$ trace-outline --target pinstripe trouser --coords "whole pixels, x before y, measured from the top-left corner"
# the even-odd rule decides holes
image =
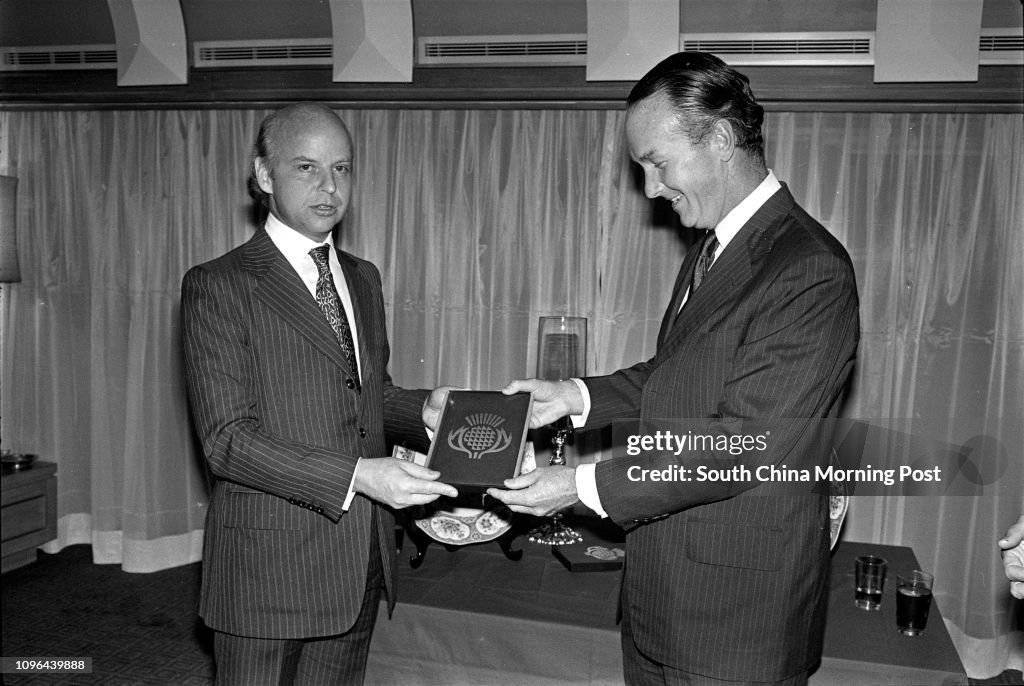
[[[238,636],[218,631],[214,631],[214,646],[217,686],[349,686],[363,683],[370,642],[384,584],[381,557],[376,536],[371,536],[371,552],[367,575],[366,591],[356,623],[342,635],[301,639],[264,639]]]
[[[808,678],[807,672],[780,681],[764,682],[721,680],[685,671],[650,659],[637,648],[633,638],[628,611],[624,607],[620,627],[623,658],[623,666],[624,680],[627,686],[806,686]],[[624,592],[623,603],[628,602]]]

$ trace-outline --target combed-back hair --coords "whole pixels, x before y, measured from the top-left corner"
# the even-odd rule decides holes
[[[759,163],[764,165],[764,142],[762,132],[764,109],[755,99],[746,76],[725,64],[721,59],[709,53],[690,51],[683,51],[670,56],[651,69],[632,89],[627,99],[627,106],[632,107],[644,99],[657,94],[665,95],[678,114],[681,128],[694,145],[706,142],[716,122],[725,119],[730,123],[737,137],[737,147],[745,151]]]

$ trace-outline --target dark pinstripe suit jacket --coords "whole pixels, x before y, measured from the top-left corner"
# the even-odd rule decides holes
[[[394,387],[386,370],[389,354],[379,273],[372,264],[343,252],[338,253],[351,293],[360,346],[362,391],[357,391],[334,333],[309,291],[262,227],[247,243],[217,259],[189,270],[183,280],[182,309],[186,374],[193,417],[214,481],[207,519],[199,613],[211,628],[240,635],[268,638],[292,638],[332,635],[344,632],[354,623],[363,598],[371,536],[379,537],[389,600],[394,603],[394,516],[388,509],[357,495],[347,513],[342,508],[358,458],[385,455],[385,425],[398,441],[426,442],[420,415],[427,391],[407,391]]]
[[[676,318],[675,314],[695,263],[695,249],[683,264],[653,359],[609,376],[585,379],[594,402],[587,428],[625,417],[642,419],[693,418],[691,426],[713,434],[738,429],[731,419],[743,419],[748,430],[771,430],[770,451],[755,459],[795,467],[818,461],[823,449],[816,419],[833,416],[854,363],[859,334],[857,290],[851,263],[842,245],[800,208],[784,186],[756,213],[721,254],[704,282]],[[637,646],[650,658],[684,670],[721,679],[779,680],[809,668],[820,656],[827,593],[829,528],[825,497],[791,494],[790,485],[772,483],[641,482],[629,479],[629,466],[659,469],[680,462],[691,470],[712,456],[684,451],[681,458],[655,452],[603,462],[595,468],[599,495],[609,517],[629,530],[623,596]],[[751,459],[755,450],[734,458],[737,465]]]

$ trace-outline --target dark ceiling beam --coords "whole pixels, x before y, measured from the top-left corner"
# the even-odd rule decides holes
[[[323,101],[339,107],[417,108],[620,108],[632,84],[627,82],[586,82],[584,67],[510,68],[415,68],[412,84],[378,83],[348,84],[331,82],[331,68],[311,68],[192,70],[188,85],[174,86],[118,88],[113,71],[9,72],[0,73],[0,109],[151,109],[272,107],[299,100]],[[976,83],[875,84],[871,67],[744,67],[756,94],[769,110],[873,111],[1024,112],[1024,68],[1017,66],[982,66]]]

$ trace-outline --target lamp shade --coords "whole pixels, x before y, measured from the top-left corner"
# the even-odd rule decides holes
[[[21,280],[19,268],[16,237],[16,200],[17,178],[8,176],[0,176],[0,282],[16,282]]]

